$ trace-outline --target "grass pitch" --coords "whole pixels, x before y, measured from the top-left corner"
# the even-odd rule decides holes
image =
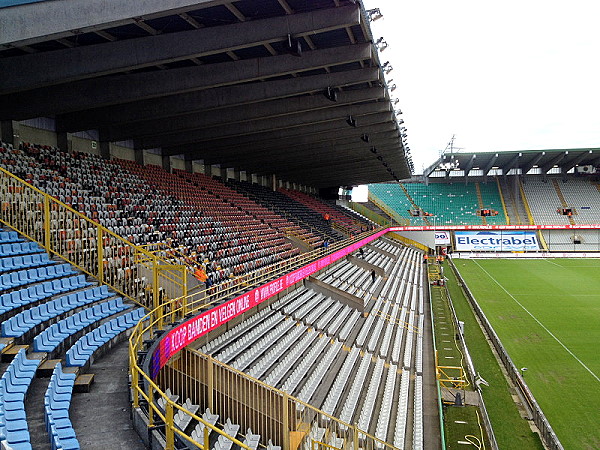
[[[527,367],[525,379],[565,449],[600,449],[600,336],[600,260],[584,259],[506,260],[457,260],[456,265],[517,367]]]

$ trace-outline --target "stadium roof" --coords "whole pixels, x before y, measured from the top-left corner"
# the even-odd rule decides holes
[[[578,148],[573,149],[522,150],[516,151],[488,152],[466,152],[446,153],[424,171],[424,177],[435,176],[444,171],[447,177],[454,171],[461,171],[461,176],[465,177],[472,176],[487,176],[492,169],[500,169],[502,174],[511,174],[508,172],[518,170],[522,174],[526,174],[533,169],[535,173],[545,175],[553,169],[559,169],[560,173],[565,174],[577,166],[590,166],[595,167],[600,166],[600,148]]]
[[[57,0],[20,4],[24,0],[12,0],[14,6],[0,9],[0,120],[23,120],[38,117],[54,117],[58,133],[98,130],[101,142],[133,141],[136,150],[161,148],[164,155],[184,155],[188,159],[264,174],[274,173],[281,179],[319,187],[358,184],[410,177],[411,158],[405,152],[401,130],[383,75],[392,66],[380,63],[368,22],[379,14],[351,0],[198,0],[124,1],[87,0]]]

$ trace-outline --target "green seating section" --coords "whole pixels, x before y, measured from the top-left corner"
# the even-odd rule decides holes
[[[404,186],[416,205],[426,212],[435,215],[435,225],[482,225],[482,218],[476,214],[480,208],[478,200],[476,187],[474,183],[456,183],[452,184],[434,183],[427,185],[420,183],[406,183]],[[369,186],[369,191],[389,206],[397,211],[404,217],[409,217],[408,210],[413,208],[411,204],[401,187],[396,184],[376,184]],[[480,183],[480,188],[484,207],[498,211],[499,215],[486,218],[487,224],[493,225],[506,223],[499,192],[495,183],[490,182],[486,184]],[[410,217],[411,225],[423,225],[423,220],[419,217]],[[429,221],[433,225],[434,219],[430,217]]]
[[[487,183],[480,183],[479,185],[483,202],[485,208],[489,208],[498,211],[499,215],[495,216],[486,217],[486,221],[488,225],[502,225],[506,224],[506,219],[497,185],[495,182],[489,182]]]
[[[398,184],[369,184],[369,194],[374,196],[399,214],[403,218],[410,219],[410,225],[424,225],[423,220],[419,217],[411,217],[408,210],[413,209],[413,207],[403,190]]]

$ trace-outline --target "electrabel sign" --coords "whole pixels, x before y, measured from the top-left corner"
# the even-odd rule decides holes
[[[151,374],[154,379],[161,368],[167,363],[170,358],[192,342],[229,321],[307,277],[351,253],[366,244],[380,237],[389,230],[383,230],[377,233],[359,241],[332,254],[324,257],[308,265],[295,270],[275,280],[228,301],[185,322],[172,329],[163,337],[152,356],[151,369]]]
[[[529,231],[516,231],[467,231],[455,232],[455,236],[456,244],[455,249],[458,251],[530,251],[539,250],[538,240],[535,232]]]

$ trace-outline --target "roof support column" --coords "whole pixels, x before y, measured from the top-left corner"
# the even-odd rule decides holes
[[[275,174],[272,174],[271,177],[271,187],[273,191],[277,191],[277,179]]]
[[[100,156],[105,160],[109,160],[111,156],[110,146],[110,142],[108,141],[101,140],[99,143]]]
[[[18,146],[19,128],[19,123],[11,120],[4,120],[0,122],[0,137],[3,142],[10,144],[14,146]]]
[[[193,173],[193,161],[192,157],[188,154],[185,154],[184,161],[185,167],[184,167],[186,172]]]
[[[61,150],[65,152],[69,152],[69,138],[68,133],[64,132],[58,132],[57,135],[57,147]]]
[[[163,169],[169,173],[173,172],[172,171],[171,161],[171,157],[168,155],[161,154],[162,161],[162,165]]]
[[[134,152],[135,158],[135,162],[136,162],[142,166],[144,166],[145,165],[144,160],[144,150],[142,149],[135,149]]]

